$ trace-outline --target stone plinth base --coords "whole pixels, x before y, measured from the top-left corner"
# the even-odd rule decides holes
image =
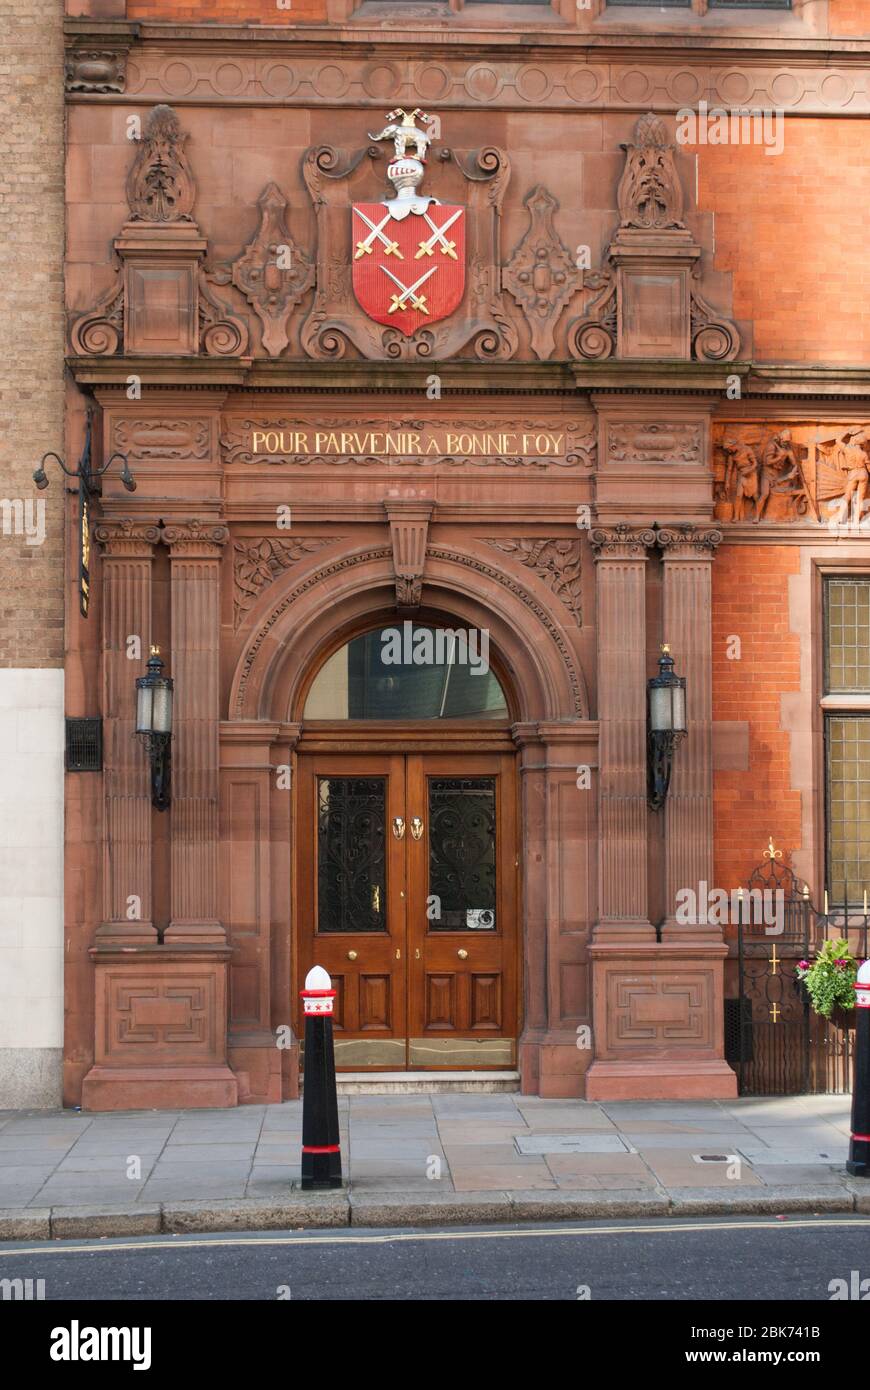
[[[87,1111],[108,1111],[154,1109],[223,1108],[236,1106],[238,1102],[238,1081],[227,1065],[210,1067],[93,1067],[84,1079],[82,1093],[82,1110]]]
[[[712,930],[706,937],[664,942],[597,941],[589,948],[593,964],[594,1060],[587,1074],[585,1093],[588,1100],[725,1099],[737,1096],[737,1077],[724,1060],[723,965],[728,948]]]
[[[279,1103],[283,1100],[299,1098],[298,1070],[298,1044],[294,1041],[289,1048],[278,1048],[275,1036],[252,1037],[241,1035],[231,1035],[228,1044],[228,1061],[238,1081],[238,1104]]]
[[[218,1107],[235,1106],[238,1102],[238,1081],[227,1064],[227,965],[230,954],[229,947],[149,944],[120,946],[100,945],[89,952],[95,966],[95,1034],[94,1065],[83,1080],[82,1107],[86,1110]]]
[[[731,1099],[737,1096],[737,1077],[725,1061],[684,1063],[665,1062],[654,1060],[632,1062],[595,1062],[586,1074],[586,1099],[590,1101],[643,1100],[686,1100]]]
[[[582,1098],[584,1094],[584,1073],[589,1061],[590,1052],[578,1050],[576,1034],[571,1031],[527,1035],[521,1040],[519,1047],[519,1062],[522,1093],[549,1098]]]

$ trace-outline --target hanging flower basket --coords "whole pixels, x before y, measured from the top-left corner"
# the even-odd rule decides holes
[[[855,985],[857,974],[857,962],[850,950],[847,939],[841,938],[834,941],[826,940],[817,952],[813,961],[801,960],[795,968],[796,977],[806,988],[814,1012],[841,1027],[854,1027]]]

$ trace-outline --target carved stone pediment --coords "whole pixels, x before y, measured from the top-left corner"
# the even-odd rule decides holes
[[[308,149],[302,171],[317,219],[317,264],[314,303],[302,329],[302,348],[310,358],[339,360],[352,348],[369,360],[443,360],[466,350],[480,360],[509,360],[517,350],[517,334],[506,308],[500,286],[500,211],[511,168],[504,152],[493,147],[465,153],[443,149],[428,176],[428,192],[443,202],[464,206],[466,226],[467,288],[462,304],[446,320],[419,328],[409,336],[370,318],[356,302],[352,287],[351,204],[382,201],[386,191],[373,166],[382,156],[376,146],[347,156],[329,145]]]

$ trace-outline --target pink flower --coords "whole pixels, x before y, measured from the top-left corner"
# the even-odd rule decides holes
[[[797,968],[803,970],[807,970],[810,968],[808,960],[802,960],[797,963]]]

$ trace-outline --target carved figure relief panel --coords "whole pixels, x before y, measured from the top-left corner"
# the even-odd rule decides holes
[[[716,422],[713,433],[713,460],[715,515],[721,521],[764,523],[803,522],[836,526],[866,523],[866,512],[870,505],[870,425],[860,423],[763,422]]]

